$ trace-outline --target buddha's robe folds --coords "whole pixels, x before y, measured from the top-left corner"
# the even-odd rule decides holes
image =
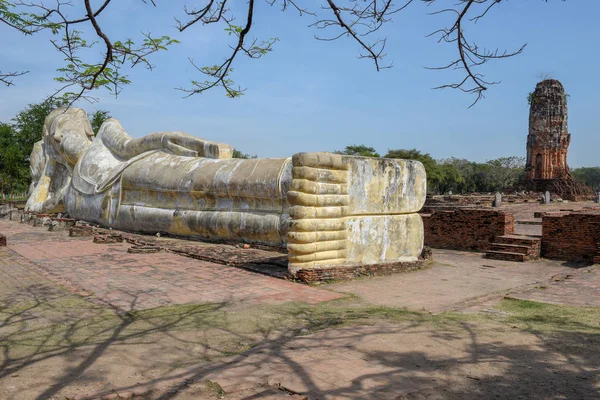
[[[286,196],[291,180],[291,158],[271,159],[253,159],[211,158],[230,155],[230,146],[206,141],[205,157],[175,155],[165,150],[126,151],[124,144],[131,139],[115,119],[104,124],[98,135],[90,145],[73,170],[72,187],[66,201],[69,214],[75,218],[95,222],[118,229],[146,232],[167,232],[173,234],[225,240],[242,240],[273,245],[283,245],[286,241],[288,213]]]

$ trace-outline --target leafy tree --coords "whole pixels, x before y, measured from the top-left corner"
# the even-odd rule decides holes
[[[339,151],[334,151],[335,154],[339,154],[356,156],[371,157],[380,157],[375,148],[366,146],[367,145],[354,145],[346,146],[344,150]]]
[[[455,185],[457,193],[478,192],[484,192],[501,191],[517,184],[523,178],[525,161],[523,157],[513,157],[503,157],[483,163],[472,162],[464,159],[451,158],[438,161],[440,165],[452,165],[459,171],[463,179]]]
[[[421,3],[431,9],[439,4],[432,14],[447,14],[451,16],[448,26],[436,29],[431,35],[441,43],[447,43],[455,53],[449,60],[431,68],[437,70],[441,69],[456,70],[459,74],[454,82],[438,86],[437,89],[454,88],[474,95],[477,103],[489,86],[498,82],[486,79],[479,69],[490,61],[511,57],[523,52],[525,45],[510,51],[486,48],[468,35],[470,27],[505,2],[498,0],[460,0],[451,4],[435,0],[405,0],[398,5],[391,1],[324,0],[316,3],[305,0],[267,0],[263,2],[248,0],[242,6],[230,0],[192,0],[191,5],[183,7],[183,17],[176,18],[176,28],[180,32],[208,25],[221,25],[232,40],[231,49],[223,61],[203,66],[191,62],[202,78],[191,82],[189,87],[180,89],[191,95],[221,86],[229,97],[238,97],[246,90],[236,85],[231,78],[235,61],[241,56],[258,59],[272,51],[278,38],[257,39],[251,37],[250,32],[256,21],[267,21],[262,15],[264,7],[277,5],[284,11],[290,9],[311,18],[310,25],[320,33],[316,38],[327,42],[343,38],[350,38],[360,50],[360,58],[370,60],[378,71],[392,66],[384,61],[386,38],[374,38],[385,24],[392,22],[395,15],[412,3]],[[0,0],[0,24],[5,29],[15,29],[27,35],[47,31],[55,36],[49,43],[64,56],[65,64],[59,70],[55,79],[63,85],[55,95],[62,95],[71,102],[98,88],[105,88],[117,95],[130,81],[123,67],[143,66],[152,70],[151,55],[178,43],[176,39],[163,35],[144,34],[137,40],[115,37],[105,22],[111,20],[108,10],[115,10],[116,0],[105,0],[92,6],[91,0],[85,0],[74,6],[68,1],[46,2],[39,0],[26,1],[14,0]],[[29,71],[0,71],[0,82],[12,86],[13,79]],[[141,0],[146,4],[155,6],[155,0]],[[233,21],[243,21],[241,25],[235,25]]]
[[[462,178],[456,182],[452,189],[454,192],[459,193],[471,192],[476,191],[476,186],[472,179],[477,163],[472,162],[468,160],[453,157],[451,158],[438,160],[438,165],[449,165],[455,168],[459,173]]]
[[[241,152],[240,150],[234,149],[233,148],[232,158],[247,159],[256,159],[257,157],[257,155],[252,155],[245,153]]]
[[[0,123],[0,179],[10,187],[19,190],[26,188],[29,180],[29,157],[33,149],[34,144],[42,138],[42,132],[46,116],[55,108],[67,105],[65,101],[60,99],[56,99],[35,104],[31,104],[17,114],[10,123]],[[96,133],[103,121],[110,117],[108,112],[103,110],[97,110],[89,116],[93,127]]]
[[[454,165],[448,164],[442,164],[437,166],[438,170],[438,177],[435,183],[437,187],[437,193],[442,194],[449,192],[451,189],[456,193],[464,182],[464,178],[459,170]]]
[[[108,111],[104,110],[95,110],[89,117],[93,131],[97,134],[103,122],[111,117]]]
[[[7,188],[11,193],[14,188],[21,189],[25,182],[28,174],[28,169],[23,162],[21,150],[15,141],[16,132],[12,126],[8,124],[0,123],[0,169],[1,191],[3,199]]]
[[[581,168],[577,168],[572,170],[571,172],[574,177],[592,188],[597,191],[600,191],[600,167],[583,167]]]
[[[493,160],[488,161],[487,163],[490,167],[488,172],[488,176],[490,183],[491,190],[500,191],[515,185],[524,176],[525,158],[523,157],[511,156],[513,157],[503,157]]]
[[[10,124],[4,123],[0,129],[0,166],[3,183],[6,183],[10,189],[22,190],[26,189],[29,178],[29,157],[33,148],[34,143],[38,141],[42,138],[42,130],[46,116],[56,107],[63,105],[62,101],[53,100],[35,104],[31,104],[15,116]],[[5,191],[7,185],[3,185]]]

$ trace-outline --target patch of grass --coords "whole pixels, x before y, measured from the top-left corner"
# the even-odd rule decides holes
[[[374,305],[369,305],[356,296],[349,296],[344,298],[318,304],[313,306],[305,303],[286,303],[275,307],[271,307],[266,310],[265,315],[278,315],[281,320],[287,321],[288,326],[293,326],[300,332],[306,334],[329,328],[353,325],[370,325],[380,322],[429,324],[433,326],[446,326],[450,327],[459,321],[474,319],[472,315],[453,313],[434,314],[412,311],[405,309]]]
[[[549,304],[523,300],[511,299],[505,299],[496,307],[511,315],[506,319],[510,323],[527,330],[545,332],[565,331],[575,333],[596,333],[600,334],[600,307],[581,307]]]
[[[352,325],[369,325],[380,321],[441,324],[447,324],[460,317],[448,314],[434,315],[388,307],[368,305],[355,296],[348,296],[342,299],[311,305],[304,303],[286,303],[274,306],[261,306],[245,307],[222,304],[199,304],[177,305],[124,313],[118,313],[95,306],[88,302],[64,299],[64,303],[56,303],[51,313],[73,314],[73,307],[81,313],[81,318],[59,318],[59,323],[24,325],[13,331],[0,330],[0,337],[6,346],[8,358],[15,360],[42,354],[57,353],[108,343],[115,344],[150,342],[166,337],[180,340],[179,346],[189,349],[190,360],[210,360],[216,357],[238,354],[266,341],[308,334],[324,329]],[[21,309],[26,305],[22,304],[12,310]],[[86,305],[92,312],[86,312]],[[182,360],[183,365],[189,361]]]
[[[206,388],[209,393],[210,394],[215,397],[220,399],[224,397],[226,393],[219,383],[208,380],[205,383]]]
[[[44,307],[38,306],[41,315],[69,315],[46,324],[19,325],[17,329],[0,329],[0,337],[7,351],[1,356],[15,361],[54,353],[59,354],[79,348],[109,344],[151,343],[162,340],[177,341],[177,346],[188,353],[189,357],[180,360],[181,365],[240,353],[266,341],[286,339],[298,335],[304,335],[325,329],[353,325],[371,325],[382,322],[401,324],[423,324],[432,329],[457,330],[464,329],[464,322],[473,325],[508,324],[524,330],[541,331],[600,334],[600,308],[557,306],[527,301],[505,299],[497,307],[509,316],[450,313],[431,314],[390,307],[369,305],[356,296],[349,295],[343,298],[314,305],[290,302],[278,305],[248,306],[217,303],[177,305],[124,313],[119,313],[96,306],[83,299],[71,298],[57,299]],[[25,302],[0,310],[1,317],[26,310],[33,304]]]

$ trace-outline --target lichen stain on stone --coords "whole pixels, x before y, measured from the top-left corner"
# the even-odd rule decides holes
[[[183,218],[182,213],[178,210],[173,211],[173,217],[170,225],[168,231],[173,234],[184,236],[193,235],[194,233],[185,222]]]
[[[100,213],[99,217],[102,218],[109,220],[108,219],[110,211],[110,200],[111,200],[109,195],[105,195],[102,201]]]

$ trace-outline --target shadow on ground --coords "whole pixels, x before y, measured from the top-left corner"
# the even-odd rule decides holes
[[[597,311],[590,317],[576,319],[564,309],[528,309],[516,314],[514,307],[506,310],[507,317],[488,317],[453,314],[430,315],[383,307],[366,306],[352,298],[314,306],[292,303],[272,307],[236,308],[227,303],[177,306],[144,311],[126,312],[96,306],[77,296],[32,285],[16,293],[0,305],[0,398],[43,399],[80,396],[97,397],[113,393],[133,395],[149,399],[195,399],[223,397],[227,399],[260,399],[275,395],[285,397],[290,393],[304,393],[311,399],[363,398],[384,399],[463,399],[566,398],[591,399],[600,397],[600,325]],[[135,310],[135,299],[129,307]]]

